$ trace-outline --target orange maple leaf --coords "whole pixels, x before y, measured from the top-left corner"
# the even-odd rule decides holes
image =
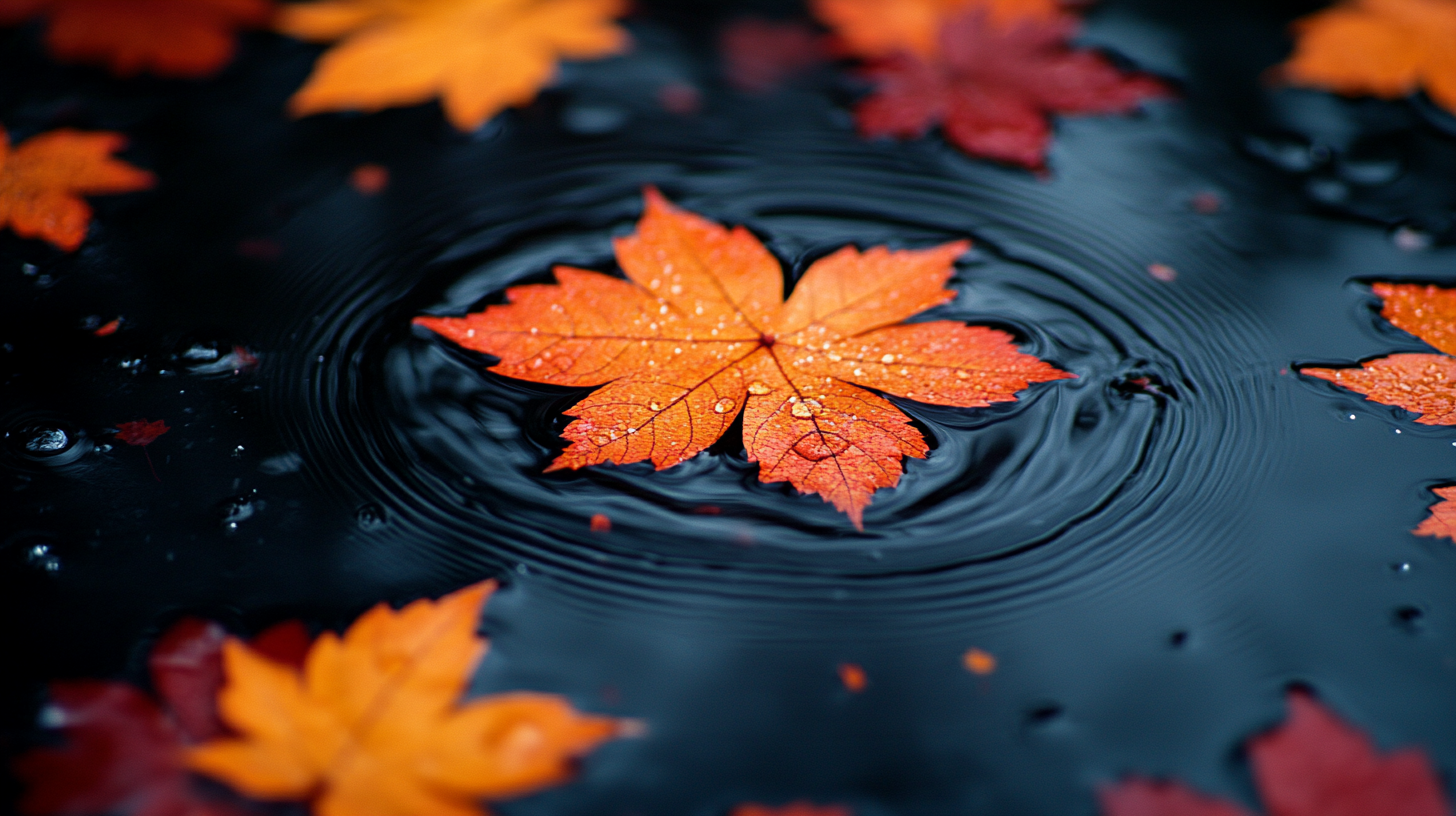
[[[1329,381],[1362,394],[1372,401],[1397,406],[1418,414],[1417,423],[1432,425],[1456,425],[1456,357],[1450,356],[1456,353],[1456,290],[1440,288],[1432,285],[1377,283],[1371,289],[1384,300],[1382,316],[1396,326],[1420,338],[1443,353],[1439,354],[1405,353],[1368,361],[1358,368],[1302,368],[1301,373]]]
[[[946,21],[978,9],[984,10],[993,24],[1005,24],[1027,19],[1046,21],[1063,13],[1064,5],[1058,0],[812,0],[812,8],[816,16],[834,31],[845,48],[855,55],[865,57],[882,57],[905,51],[926,59],[934,58],[940,50],[940,31]]]
[[[52,131],[30,138],[11,149],[6,132],[0,128],[0,225],[8,225],[18,235],[29,238],[41,238],[66,251],[75,251],[84,240],[93,212],[80,195],[129,192],[149,188],[155,181],[151,174],[112,157],[112,153],[125,145],[124,136],[108,132],[83,132],[67,129]]]
[[[625,50],[628,35],[612,21],[626,10],[627,0],[322,0],[286,7],[279,16],[278,30],[299,38],[314,41],[345,40],[323,54],[305,85],[290,99],[290,111],[295,115],[344,110],[376,111],[388,107],[419,104],[439,96],[448,119],[460,130],[473,130],[505,108],[529,103],[554,76],[557,59],[595,59]]]
[[[1291,58],[1275,70],[1275,76],[1289,83],[1334,91],[1343,94],[1397,98],[1406,96],[1423,87],[1434,102],[1456,113],[1456,52],[1450,45],[1456,38],[1456,3],[1451,0],[1346,0],[1330,8],[1305,17],[1295,23],[1296,46]]]
[[[328,632],[314,641],[301,670],[274,661],[233,637],[224,646],[225,685],[218,699],[222,718],[239,736],[214,740],[189,751],[188,764],[254,798],[273,800],[311,799],[315,816],[483,816],[477,800],[513,797],[568,780],[574,759],[624,731],[623,721],[577,713],[560,696],[532,693],[511,693],[458,702],[487,644],[475,634],[480,610],[496,584],[489,580],[435,601],[419,600],[395,612],[382,603],[360,617],[341,638]]]
[[[1010,400],[1032,383],[1073,377],[1017,349],[1010,334],[951,321],[902,324],[902,320],[955,297],[944,285],[969,242],[960,241],[917,251],[844,247],[810,266],[785,302],[780,263],[742,226],[732,230],[678,209],[649,187],[637,233],[615,240],[616,256],[628,280],[564,266],[555,267],[556,285],[515,286],[505,292],[510,302],[459,318],[419,317],[414,321],[463,346],[501,358],[491,371],[529,381],[574,386],[603,386],[566,412],[576,418],[562,434],[571,443],[549,470],[650,460],[659,471],[691,458],[718,440],[741,412],[748,460],[759,463],[761,482],[789,482],[802,492],[820,494],[862,527],[862,512],[877,489],[898,483],[904,457],[925,458],[928,446],[904,414],[869,388],[928,403],[972,408]]]
[[[273,12],[271,0],[0,0],[0,23],[13,24],[35,16],[47,17],[46,45],[50,54],[59,60],[105,64],[116,75],[132,76],[146,69],[159,76],[191,78],[209,76],[224,67],[234,57],[236,29],[265,26]]]
[[[1430,508],[1430,515],[1412,531],[1416,536],[1443,537],[1456,541],[1456,486],[1434,488],[1433,492],[1442,500]]]

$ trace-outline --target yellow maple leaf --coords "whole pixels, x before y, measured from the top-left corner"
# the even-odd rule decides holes
[[[1277,76],[1291,84],[1315,87],[1348,95],[1371,95],[1384,98],[1399,98],[1424,88],[1434,102],[1456,113],[1456,0],[1346,0],[1330,8],[1305,17],[1295,23],[1296,46],[1292,56],[1275,71]]]
[[[277,21],[279,31],[308,41],[341,41],[321,56],[311,76],[290,101],[290,111],[297,116],[340,110],[376,111],[388,107],[419,104],[439,96],[448,119],[460,130],[475,129],[505,108],[529,103],[553,77],[558,59],[593,59],[621,52],[628,46],[627,33],[612,21],[626,10],[627,0],[322,0],[285,7]]]
[[[575,759],[609,738],[625,734],[626,722],[578,713],[559,696],[534,693],[500,694],[459,703],[471,672],[487,646],[475,633],[481,608],[495,585],[487,581],[435,601],[419,600],[397,611],[381,603],[359,618],[342,637],[326,632],[311,647],[302,670],[272,661],[234,637],[224,645],[225,686],[219,697],[219,714],[238,736],[217,739],[189,751],[188,764],[254,798],[273,800],[311,799],[315,816],[483,816],[477,800],[516,796],[568,780]]]

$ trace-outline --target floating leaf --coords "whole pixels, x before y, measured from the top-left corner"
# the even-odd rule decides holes
[[[224,721],[239,735],[211,741],[189,752],[190,765],[254,798],[270,800],[310,800],[316,816],[480,816],[477,800],[513,797],[567,781],[575,759],[626,729],[622,721],[576,713],[560,696],[531,693],[511,693],[461,701],[469,679],[487,644],[475,634],[481,609],[495,584],[487,581],[435,601],[419,600],[397,611],[381,604],[360,617],[341,637],[327,632],[314,642],[301,669],[282,664],[233,638],[222,647],[226,681],[218,702]]]
[[[1291,58],[1276,69],[1276,75],[1292,84],[1313,87],[1348,95],[1370,95],[1385,98],[1401,98],[1423,88],[1435,103],[1456,113],[1456,53],[1450,46],[1456,38],[1456,4],[1446,0],[1345,0],[1331,7],[1300,19],[1293,25],[1297,43]]]
[[[311,76],[289,102],[294,116],[345,110],[377,111],[383,108],[419,104],[439,97],[449,120],[462,131],[476,128],[507,107],[528,104],[554,76],[557,59],[593,59],[620,52],[629,44],[625,32],[612,21],[626,9],[626,0],[434,0],[430,2],[400,2],[396,0],[323,0],[286,6],[279,16],[278,30],[302,39],[324,42],[342,40],[319,59]]]
[[[1456,349],[1456,290],[1444,289],[1432,285],[1377,283],[1371,289],[1384,300],[1382,316],[1398,327],[1417,336],[1444,353],[1440,354],[1397,354],[1366,362],[1360,368],[1301,368],[1300,373],[1329,381],[1362,394],[1372,401],[1400,407],[1420,415],[1415,421],[1430,425],[1456,425],[1456,357],[1450,356]]]
[[[130,76],[146,71],[163,77],[195,78],[213,75],[233,59],[237,29],[266,26],[273,10],[270,0],[0,0],[0,23],[13,24],[39,15],[47,18],[46,46],[50,54],[60,61],[105,64],[115,75]]]
[[[64,251],[75,251],[84,240],[92,214],[90,208],[79,196],[128,192],[149,188],[155,182],[152,175],[114,158],[110,155],[123,147],[126,140],[119,134],[104,132],[88,133],[61,128],[33,137],[11,148],[4,130],[0,130],[0,225],[8,225],[18,235],[28,238],[43,238]]]
[[[1430,516],[1413,530],[1415,535],[1434,537],[1443,537],[1456,541],[1456,487],[1439,487],[1432,491],[1442,500],[1430,508]]]
[[[941,32],[942,56],[930,60],[904,52],[869,65],[867,75],[876,88],[855,110],[855,119],[863,135],[920,138],[938,123],[946,139],[970,154],[1036,169],[1043,165],[1051,136],[1050,115],[1126,113],[1136,110],[1143,101],[1170,96],[1167,86],[1149,75],[1121,71],[1097,52],[1073,48],[1067,43],[1076,30],[1076,21],[1063,17],[1046,20],[1025,20],[1009,26],[994,25],[983,11],[972,11],[947,22]]]
[[[967,241],[916,251],[843,248],[810,265],[785,303],[779,262],[745,228],[728,229],[674,207],[650,188],[637,233],[615,240],[617,258],[629,280],[569,267],[555,267],[555,285],[518,286],[506,291],[508,303],[460,318],[420,317],[415,322],[465,347],[501,358],[490,370],[512,378],[570,386],[603,386],[566,412],[576,418],[562,434],[571,442],[550,470],[649,461],[660,471],[693,457],[718,440],[741,412],[748,458],[760,464],[760,481],[789,483],[832,502],[858,526],[875,490],[898,483],[904,457],[925,458],[928,446],[903,413],[866,387],[931,404],[976,407],[1010,401],[1031,384],[1073,376],[1018,350],[1008,333],[951,321],[904,324],[900,321],[955,297],[944,285]]]

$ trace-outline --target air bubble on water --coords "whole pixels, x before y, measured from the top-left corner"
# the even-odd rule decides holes
[[[26,553],[26,560],[29,565],[43,572],[50,574],[58,573],[61,568],[61,562],[59,556],[55,554],[49,544],[38,543],[29,547]]]
[[[40,456],[48,456],[63,452],[71,446],[72,440],[65,430],[57,427],[38,427],[29,430],[29,435],[24,442],[24,446],[27,452]]]
[[[384,526],[386,520],[385,511],[380,505],[373,503],[366,503],[356,510],[355,516],[358,527],[363,530],[374,530]]]
[[[1392,572],[1399,576],[1407,576],[1412,572],[1413,566],[1408,562],[1398,562],[1390,564],[1390,568]]]
[[[219,512],[223,528],[229,532],[236,531],[241,523],[253,517],[262,506],[253,493],[226,498],[219,505]]]
[[[1408,252],[1414,252],[1428,249],[1433,243],[1431,236],[1427,233],[1407,225],[1403,225],[1394,230],[1391,235],[1392,241],[1398,249]]]

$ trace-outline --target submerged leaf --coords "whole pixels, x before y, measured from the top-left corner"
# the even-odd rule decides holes
[[[360,617],[341,637],[326,632],[314,642],[301,669],[282,664],[233,638],[224,645],[225,685],[218,702],[224,720],[239,736],[219,738],[190,751],[190,766],[260,800],[310,800],[316,816],[480,816],[477,800],[513,797],[568,780],[575,759],[625,730],[622,721],[576,713],[564,699],[548,694],[512,693],[461,701],[469,679],[487,644],[475,634],[481,609],[495,582],[484,582],[435,601],[419,600],[397,611],[381,604]]]
[[[972,11],[947,22],[941,31],[942,55],[932,60],[900,53],[870,65],[867,74],[876,90],[859,104],[854,115],[863,135],[919,138],[937,124],[946,138],[969,154],[1034,168],[1042,167],[1051,137],[1050,115],[1124,113],[1136,110],[1143,101],[1169,96],[1168,87],[1149,75],[1121,71],[1100,54],[1068,45],[1077,25],[1072,19],[1026,20],[1007,26],[994,24],[984,12]]]
[[[449,120],[462,131],[476,128],[507,107],[528,104],[553,77],[558,59],[594,59],[618,53],[628,46],[627,34],[612,21],[626,10],[626,0],[438,0],[414,2],[395,0],[319,0],[286,7],[279,17],[278,30],[306,40],[328,42],[341,40],[320,58],[311,76],[290,101],[290,112],[299,116],[329,111],[356,110],[369,111],[421,103],[439,97]]]
[[[1344,722],[1304,691],[1292,691],[1288,696],[1289,716],[1279,727],[1250,739],[1246,745],[1260,799],[1268,816],[1450,816],[1451,811],[1434,768],[1423,751],[1409,747],[1382,755],[1366,735]],[[1237,804],[1205,796],[1174,782],[1156,782],[1130,778],[1098,790],[1104,816],[1246,816],[1247,811]]]
[[[1434,537],[1444,537],[1456,542],[1456,487],[1438,487],[1433,492],[1442,500],[1430,508],[1430,516],[1423,521],[1412,532],[1416,535]]]
[[[566,412],[576,418],[562,434],[571,442],[550,470],[650,460],[659,471],[690,459],[718,440],[741,412],[748,459],[759,463],[761,482],[789,482],[802,492],[818,494],[848,515],[857,527],[874,491],[898,483],[904,457],[925,458],[926,443],[901,410],[866,388],[932,404],[975,407],[1010,401],[1031,384],[1073,376],[1018,350],[1006,332],[949,321],[903,324],[905,319],[955,297],[944,285],[968,242],[954,242],[925,250],[842,249],[810,265],[786,302],[779,262],[743,227],[730,230],[675,207],[650,188],[636,234],[615,240],[616,255],[629,280],[569,267],[555,267],[556,284],[513,287],[506,292],[508,303],[460,318],[419,317],[415,322],[465,347],[501,358],[490,370],[512,378],[570,386],[602,386]]]

